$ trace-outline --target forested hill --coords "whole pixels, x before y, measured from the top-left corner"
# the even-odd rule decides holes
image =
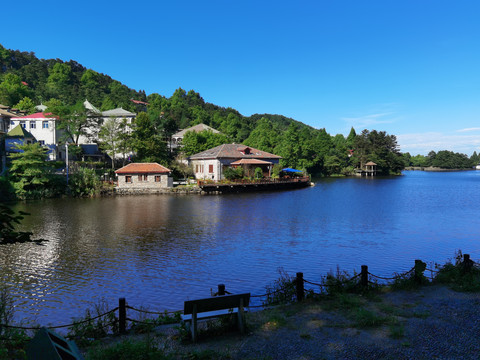
[[[147,110],[149,126],[142,117],[141,124],[156,132],[156,136],[165,138],[177,131],[202,122],[220,131],[227,138],[215,140],[241,143],[283,156],[282,165],[304,169],[315,174],[326,174],[351,173],[356,166],[370,160],[379,164],[379,171],[385,173],[397,172],[404,166],[398,151],[395,136],[375,131],[371,133],[367,132],[357,136],[353,128],[347,139],[342,135],[331,136],[323,129],[318,130],[292,119],[280,115],[258,114],[246,117],[234,109],[221,107],[207,102],[194,90],[186,91],[179,88],[169,98],[156,93],[146,95],[144,91],[133,90],[108,76],[87,68],[72,60],[65,62],[59,59],[39,59],[32,53],[6,49],[0,45],[0,104],[11,106],[34,113],[34,106],[42,103],[46,105],[73,105],[86,99],[102,111],[120,107],[137,113],[145,109],[142,104],[133,103],[131,99],[149,103]],[[213,144],[210,140],[194,139],[194,142],[204,141],[204,145]],[[151,154],[143,160],[156,158],[155,154]],[[140,139],[137,144],[146,142]],[[358,150],[352,154],[353,147]],[[382,144],[380,149],[377,144]]]

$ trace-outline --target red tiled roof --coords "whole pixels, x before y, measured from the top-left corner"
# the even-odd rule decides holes
[[[170,173],[171,170],[157,163],[131,163],[115,171],[118,174],[149,174]]]
[[[149,103],[138,100],[130,99],[133,103],[138,104],[149,105]]]
[[[38,118],[46,119],[51,117],[52,113],[47,113],[39,112],[37,113],[36,113],[20,117],[11,118],[13,119],[11,120],[26,119],[40,119]]]

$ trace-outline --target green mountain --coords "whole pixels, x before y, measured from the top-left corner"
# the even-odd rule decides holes
[[[143,126],[156,132],[157,138],[167,138],[177,131],[201,123],[206,124],[218,130],[232,142],[240,143],[283,156],[282,165],[307,170],[312,173],[325,175],[334,174],[350,174],[356,166],[370,160],[379,164],[379,172],[384,173],[397,172],[404,166],[397,148],[395,136],[390,136],[382,132],[373,131],[356,135],[354,129],[347,138],[340,134],[331,137],[324,129],[316,129],[290,118],[281,115],[263,114],[255,114],[246,118],[235,109],[221,107],[207,102],[194,90],[186,91],[180,87],[169,98],[156,93],[146,95],[144,91],[133,90],[108,76],[86,68],[73,60],[66,62],[59,59],[38,59],[34,53],[6,49],[0,45],[0,104],[16,107],[23,110],[33,110],[33,106],[41,102],[46,103],[55,99],[66,105],[71,105],[87,99],[99,109],[104,110],[120,107],[137,113],[145,109],[144,105],[132,102],[131,99],[149,103],[147,112],[149,125],[142,119]],[[375,144],[384,142],[389,145],[377,150]],[[358,147],[358,156],[350,150]],[[212,139],[202,138],[206,145]],[[383,161],[387,152],[390,158]]]

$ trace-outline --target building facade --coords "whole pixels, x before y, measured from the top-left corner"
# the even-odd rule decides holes
[[[168,188],[173,187],[173,178],[170,176],[171,170],[157,163],[131,163],[115,171],[118,177],[117,187],[121,189],[131,189],[146,190],[150,189],[152,190],[162,188]]]
[[[248,169],[255,167],[260,167],[264,173],[269,174],[274,164],[278,164],[281,158],[280,156],[276,155],[250,147],[240,144],[224,144],[217,147],[193,155],[188,158],[189,163],[193,168],[194,173],[197,180],[224,180],[223,174],[226,167],[244,166]]]

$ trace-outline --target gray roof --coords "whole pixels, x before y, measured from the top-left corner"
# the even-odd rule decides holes
[[[8,117],[15,117],[16,115],[17,114],[13,114],[5,110],[0,108],[0,116],[3,116],[1,115]]]
[[[220,133],[219,131],[209,126],[202,123],[186,129],[184,129],[172,135],[172,137],[182,137],[184,136],[186,132],[191,131],[198,132],[196,133],[206,130],[211,131],[214,133]]]
[[[111,109],[113,110],[104,111],[103,110],[102,115],[106,117],[134,117],[137,115],[136,114],[123,109],[124,108],[122,108]]]
[[[99,111],[101,110],[99,110],[87,100],[85,100],[85,102],[83,104],[86,109],[98,114],[102,113]]]
[[[213,159],[225,158],[234,159],[281,159],[281,156],[276,155],[260,150],[240,144],[224,144],[219,146],[218,146],[193,155],[189,157],[190,160]]]

